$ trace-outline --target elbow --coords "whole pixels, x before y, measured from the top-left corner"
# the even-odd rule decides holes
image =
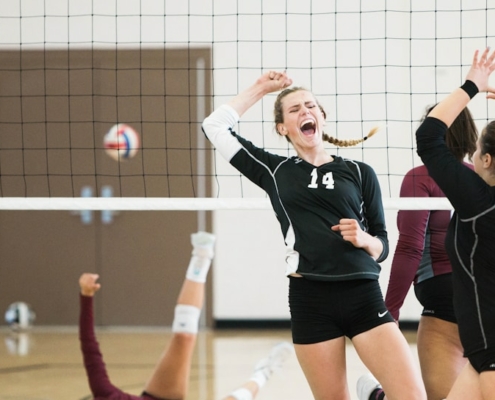
[[[208,119],[208,116],[203,122],[201,127],[203,132],[206,137],[210,140],[210,136],[212,127],[211,128],[211,123]]]

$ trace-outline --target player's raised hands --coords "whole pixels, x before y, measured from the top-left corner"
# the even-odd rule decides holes
[[[268,71],[261,76],[255,83],[260,84],[266,87],[266,92],[268,93],[277,91],[282,90],[286,88],[292,84],[292,79],[288,76],[286,72]]]
[[[489,78],[491,74],[495,69],[495,51],[490,52],[490,48],[486,48],[481,55],[479,50],[475,51],[471,67],[465,79],[472,81],[477,87],[480,92],[487,92],[487,98],[495,98],[495,88],[489,85]]]
[[[88,273],[83,273],[79,279],[79,283],[81,290],[81,294],[84,296],[94,296],[95,292],[99,290],[101,286],[100,283],[97,283],[99,276],[98,274]]]

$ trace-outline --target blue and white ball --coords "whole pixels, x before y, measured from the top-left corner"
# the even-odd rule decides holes
[[[104,137],[104,147],[107,154],[115,160],[120,161],[129,159],[135,156],[140,145],[139,136],[135,129],[126,124],[117,124],[110,129]]]
[[[5,320],[8,325],[14,330],[19,331],[26,330],[32,327],[35,320],[36,316],[30,305],[24,302],[15,302],[10,305],[6,311],[5,316]]]

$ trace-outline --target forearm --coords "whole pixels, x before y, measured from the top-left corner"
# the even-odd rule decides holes
[[[470,100],[470,98],[466,91],[460,88],[457,88],[449,95],[443,100],[430,112],[428,116],[437,118],[443,122],[449,127],[461,112],[468,104]]]
[[[79,332],[80,344],[85,368],[91,390],[94,396],[100,396],[109,395],[118,390],[110,382],[99,346],[94,333],[93,302],[93,297],[80,294],[80,303],[81,307],[80,312]]]
[[[236,111],[240,118],[244,113],[261,99],[268,93],[266,86],[257,82],[233,98],[228,104],[230,106]]]
[[[382,254],[384,249],[384,245],[382,241],[382,240],[367,233],[365,233],[365,239],[364,244],[362,247],[372,258],[376,260],[379,259]]]
[[[399,320],[400,311],[409,290],[414,281],[416,272],[419,265],[419,260],[417,263],[410,257],[398,252],[397,248],[392,261],[390,276],[385,299],[385,303],[395,320]]]

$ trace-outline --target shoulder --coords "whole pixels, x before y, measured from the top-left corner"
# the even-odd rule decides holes
[[[413,179],[411,178],[418,179],[426,179],[424,180],[431,179],[431,178],[425,165],[421,165],[411,169],[404,175],[404,179]]]
[[[350,167],[350,168],[358,170],[360,174],[367,176],[372,175],[372,176],[376,175],[375,171],[372,166],[364,162],[350,159],[343,159]]]

